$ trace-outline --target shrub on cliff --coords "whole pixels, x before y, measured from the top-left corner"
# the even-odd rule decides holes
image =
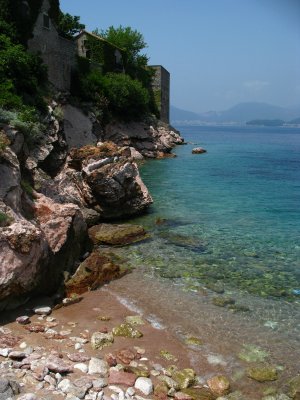
[[[24,47],[20,44],[14,43],[11,38],[4,34],[0,34],[0,106],[9,109],[20,109],[25,104],[37,107],[41,110],[45,110],[45,104],[42,97],[44,93],[45,85],[47,81],[47,70],[42,64],[41,59],[37,56],[27,53]]]
[[[76,87],[73,91],[74,94],[86,101],[93,101],[97,107],[102,109],[106,117],[111,116],[124,120],[137,120],[141,119],[150,111],[149,107],[150,99],[149,93],[147,89],[143,87],[142,83],[125,74],[111,73],[104,75],[99,71],[93,70],[86,75],[79,77]]]

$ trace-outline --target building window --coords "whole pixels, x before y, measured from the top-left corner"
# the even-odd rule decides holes
[[[43,14],[43,27],[47,29],[50,29],[50,19],[48,14]]]

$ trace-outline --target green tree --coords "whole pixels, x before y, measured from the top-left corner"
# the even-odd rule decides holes
[[[71,38],[82,30],[85,29],[85,25],[81,23],[80,22],[80,17],[78,16],[73,16],[67,13],[63,13],[60,10],[58,27],[60,34],[67,38]]]
[[[107,40],[107,41],[120,48],[123,49],[123,60],[125,71],[128,74],[133,78],[139,78],[139,72],[141,68],[146,68],[148,61],[148,57],[140,52],[147,47],[147,45],[142,34],[136,30],[134,30],[130,27],[124,27],[121,25],[117,28],[111,26],[106,30],[95,30],[93,33]]]

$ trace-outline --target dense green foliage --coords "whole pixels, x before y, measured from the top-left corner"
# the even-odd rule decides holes
[[[120,25],[118,28],[111,26],[106,30],[95,30],[94,33],[99,36],[105,39],[109,42],[122,50],[123,62],[125,73],[133,78],[141,81],[146,88],[150,86],[153,74],[151,70],[147,67],[148,57],[140,52],[147,47],[147,45],[142,34],[130,27],[124,27]]]
[[[64,13],[60,11],[59,14],[58,30],[62,36],[69,39],[73,38],[74,35],[78,34],[81,30],[85,29],[85,25],[81,23],[80,22],[80,17],[78,16],[73,16],[67,13]]]
[[[24,104],[34,106],[42,110],[45,106],[43,100],[43,90],[47,81],[47,73],[46,69],[42,64],[41,59],[37,56],[27,53],[24,47],[20,44],[14,43],[11,38],[1,33],[0,38],[0,107],[11,109],[20,109]]]
[[[85,74],[78,77],[76,88],[73,88],[73,93],[85,101],[89,101],[95,103],[104,113],[104,120],[112,116],[125,120],[142,119],[147,113],[151,111],[149,107],[150,101],[149,91],[143,87],[142,83],[125,74],[113,73],[102,74],[99,70],[93,69]]]
[[[93,63],[101,65],[101,68],[104,74],[110,72],[122,72],[124,68],[123,63],[124,53],[122,49],[117,48],[117,47],[101,37],[97,38],[95,34],[87,36],[87,43],[86,45],[88,49],[89,53],[89,58]],[[121,54],[122,60],[121,59],[118,64],[116,61],[116,51]]]
[[[83,59],[79,59],[79,71],[73,82],[74,84],[72,90],[73,94],[86,101],[97,101],[99,106],[99,99],[101,99],[100,103],[105,107],[105,115],[111,115],[126,120],[141,119],[148,113],[153,113],[158,116],[157,106],[151,85],[154,71],[147,66],[148,58],[139,52],[147,46],[142,35],[129,27],[123,27],[121,26],[117,28],[111,27],[104,31],[95,30],[88,38],[87,45],[91,62],[88,62]],[[116,52],[120,52],[122,59],[119,64],[116,63]],[[94,67],[99,65],[98,70]]]

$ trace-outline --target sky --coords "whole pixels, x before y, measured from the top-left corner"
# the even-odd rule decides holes
[[[74,15],[79,15],[87,30],[91,31],[97,28],[106,30],[109,26],[128,26],[142,33],[148,46],[144,51],[150,59],[149,64],[164,66],[171,73],[171,104],[182,109],[197,112],[203,112],[213,110],[225,110],[241,102],[258,101],[285,107],[300,106],[300,0],[108,0],[60,0],[61,10]]]

